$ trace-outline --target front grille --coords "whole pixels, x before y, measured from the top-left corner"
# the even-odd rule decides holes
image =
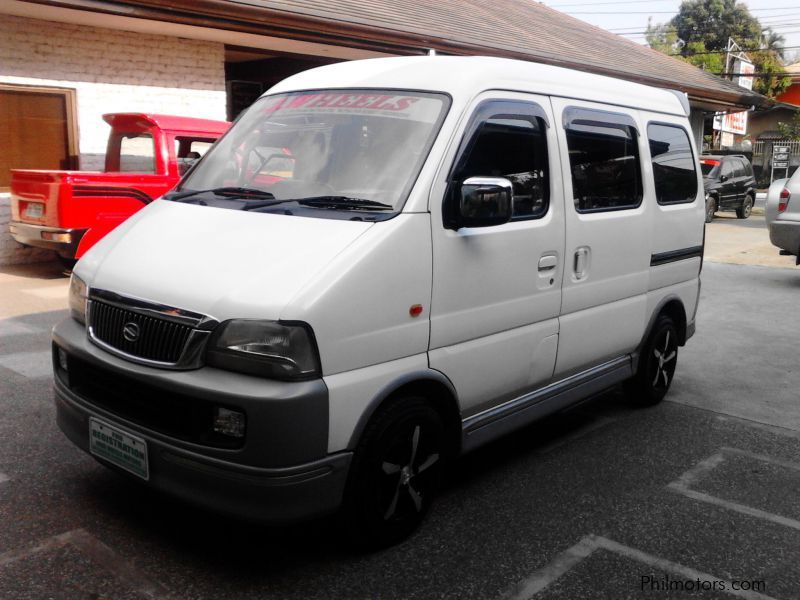
[[[68,371],[56,370],[60,378],[72,391],[91,404],[148,429],[179,439],[202,445],[221,448],[238,448],[244,446],[244,439],[235,439],[212,431],[216,404],[207,400],[167,390],[95,365],[71,355],[68,358]],[[241,411],[240,407],[229,407]]]
[[[93,336],[98,340],[126,354],[140,358],[165,363],[177,363],[192,332],[192,327],[164,319],[145,315],[94,299],[91,304],[90,321]],[[138,327],[138,338],[130,342],[124,335],[125,327],[132,323]]]

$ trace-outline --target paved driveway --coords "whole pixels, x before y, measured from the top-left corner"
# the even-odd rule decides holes
[[[334,520],[283,529],[265,528],[187,507],[118,477],[72,446],[56,428],[51,395],[48,332],[52,324],[65,316],[66,280],[51,272],[22,271],[0,275],[0,296],[5,314],[0,323],[0,598],[342,598],[610,599],[667,598],[796,598],[800,583],[800,378],[794,357],[800,324],[793,316],[800,284],[800,269],[713,263],[709,256],[705,264],[697,334],[680,353],[675,383],[667,401],[651,409],[631,409],[616,391],[501,440],[459,461],[448,475],[442,496],[421,531],[402,545],[370,555],[356,554],[342,546]],[[720,219],[709,227],[709,240],[734,225]]]

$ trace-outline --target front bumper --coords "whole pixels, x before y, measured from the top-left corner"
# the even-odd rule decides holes
[[[800,258],[800,221],[787,221],[775,220],[769,226],[769,230],[770,240],[772,244],[785,251]]]
[[[322,381],[290,383],[271,381],[209,368],[179,372],[170,372],[132,364],[110,355],[89,342],[84,328],[69,318],[55,327],[53,334],[54,348],[55,398],[58,425],[70,440],[89,453],[89,418],[98,418],[144,439],[147,443],[150,477],[146,485],[205,508],[263,522],[278,523],[297,521],[335,512],[341,503],[352,453],[327,454],[327,390]],[[76,379],[72,365],[80,363],[119,379],[119,387],[148,385],[155,392],[150,398],[155,401],[160,391],[180,396],[242,409],[247,414],[247,432],[244,444],[237,448],[212,447],[166,434],[142,423],[141,417],[121,415],[91,398],[69,380]],[[70,358],[70,372],[64,372],[58,364],[57,347],[65,350]],[[137,481],[145,482],[99,458],[100,462]]]
[[[65,258],[75,258],[78,246],[87,229],[79,229],[62,228],[34,225],[12,220],[9,224],[10,235],[17,241],[22,244],[56,251]],[[50,235],[54,239],[45,239]]]

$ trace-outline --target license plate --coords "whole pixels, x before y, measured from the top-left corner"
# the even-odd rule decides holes
[[[96,418],[90,418],[90,449],[91,453],[128,471],[145,480],[149,479],[147,444],[142,438],[132,435]]]
[[[33,218],[38,219],[42,217],[44,212],[43,208],[43,204],[39,203],[28,203],[25,210],[25,216],[29,218]]]

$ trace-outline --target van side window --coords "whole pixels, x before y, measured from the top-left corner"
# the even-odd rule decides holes
[[[654,178],[656,196],[658,204],[692,203],[696,198],[698,186],[697,181],[697,174],[689,136],[684,128],[678,126],[659,123],[650,123],[647,128]]]
[[[514,196],[512,220],[539,218],[547,212],[549,200],[548,154],[544,113],[538,106],[529,103],[508,101],[490,101],[479,107],[465,136],[451,181],[459,184],[473,176],[504,177],[512,183]]]
[[[594,212],[635,208],[640,205],[642,198],[641,170],[637,138],[638,134],[634,120],[629,115],[569,106],[564,112],[564,124],[571,168],[574,204],[578,212]]]

